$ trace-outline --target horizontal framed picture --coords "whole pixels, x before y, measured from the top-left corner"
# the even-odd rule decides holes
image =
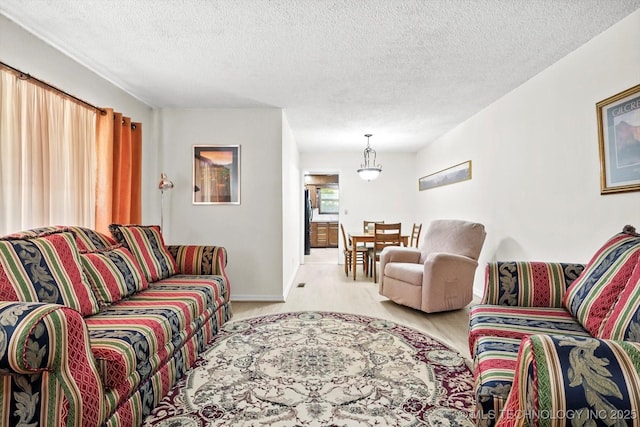
[[[419,179],[419,190],[421,191],[455,183],[472,179],[472,163],[470,159],[468,161],[458,164],[423,177]]]
[[[193,145],[193,204],[240,204],[240,145]]]
[[[601,101],[596,104],[598,127],[599,150],[601,170],[601,194],[605,194],[640,190],[640,84]]]

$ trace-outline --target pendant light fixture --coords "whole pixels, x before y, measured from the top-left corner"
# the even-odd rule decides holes
[[[366,134],[364,135],[367,139],[367,145],[364,151],[364,162],[361,166],[357,171],[360,177],[365,180],[370,181],[376,179],[379,175],[382,170],[381,165],[376,164],[376,151],[371,148],[369,143],[369,139],[373,134]]]

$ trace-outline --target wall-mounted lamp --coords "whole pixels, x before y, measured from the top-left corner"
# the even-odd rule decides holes
[[[161,232],[163,229],[163,221],[164,201],[164,192],[173,188],[174,186],[173,181],[169,180],[167,175],[163,171],[161,174],[160,181],[158,185],[158,189],[160,190],[161,194]]]

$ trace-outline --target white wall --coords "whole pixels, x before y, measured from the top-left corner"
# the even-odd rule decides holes
[[[159,173],[157,169],[157,135],[152,110],[149,106],[133,97],[25,30],[0,14],[0,61],[42,80],[98,107],[109,107],[143,124],[143,169],[142,184],[143,188],[142,201],[143,221],[158,223],[160,218],[155,209],[151,211],[149,208],[159,202],[156,186],[159,179]]]
[[[300,231],[297,227],[282,228],[283,222],[301,221],[301,185],[295,140],[280,109],[248,110],[163,111],[154,110],[4,17],[0,15],[0,60],[68,92],[97,106],[113,108],[143,124],[143,190],[142,194],[143,224],[160,223],[160,194],[157,189],[160,172],[165,171],[177,186],[165,194],[165,229],[168,243],[221,244],[229,250],[229,273],[232,283],[232,296],[236,299],[282,300],[286,288],[292,282],[300,262]],[[187,188],[191,188],[191,148],[192,144],[242,144],[242,202],[240,206],[193,206]]]
[[[300,176],[298,148],[285,114],[282,114],[282,200],[283,208],[282,212],[283,234],[282,238],[283,244],[282,252],[283,266],[283,300],[287,296],[292,286],[304,253],[304,236],[302,232],[304,211],[303,206],[303,188]]]
[[[640,193],[600,195],[600,171],[595,103],[640,83],[640,10],[631,15],[471,118],[418,153],[416,178],[469,159],[473,160],[473,180],[421,192],[417,196],[418,214],[425,222],[435,218],[450,218],[457,217],[479,221],[485,224],[488,233],[475,280],[475,293],[482,294],[484,264],[491,260],[526,260],[586,262],[607,238],[620,231],[626,223],[640,227]]]
[[[339,172],[341,181],[341,220],[347,229],[360,229],[363,219],[399,220],[407,231],[414,220],[426,223],[433,218],[456,217],[484,222],[489,232],[479,264],[498,259],[586,261],[602,242],[629,222],[639,227],[640,193],[599,195],[599,163],[595,103],[640,82],[640,11],[637,11],[416,154],[378,153],[384,170],[378,180],[363,183],[354,171],[362,161],[362,152],[302,153],[298,162],[294,140],[280,109],[234,110],[173,110],[155,111],[0,15],[0,60],[98,106],[111,107],[143,123],[143,223],[159,223],[160,195],[156,187],[160,171],[166,171],[177,187],[167,194],[166,229],[169,242],[221,244],[229,249],[229,271],[235,298],[281,299],[293,279],[302,252],[301,185],[303,172]],[[238,206],[192,206],[189,191],[179,191],[191,187],[191,148],[193,144],[242,144],[242,204]],[[417,178],[469,159],[473,161],[473,180],[418,193]],[[476,274],[475,291],[482,293],[482,266]]]
[[[418,220],[416,216],[417,179],[415,177],[415,153],[399,153],[379,152],[377,157],[382,166],[383,171],[377,179],[369,182],[361,180],[356,171],[363,161],[362,152],[303,152],[300,156],[300,168],[303,173],[339,173],[340,203],[340,221],[344,226],[346,231],[362,229],[364,220],[383,220],[387,222],[402,222],[403,233],[410,234],[412,223]],[[340,236],[340,249],[344,244]]]
[[[231,280],[232,299],[283,300],[283,148],[282,111],[278,109],[163,109],[160,114],[161,131],[163,136],[163,159],[161,167],[173,181],[175,186],[168,194],[165,213],[165,236],[168,243],[211,244],[227,247],[228,255],[228,265],[227,272]],[[241,205],[192,205],[192,198],[192,145],[240,144],[241,148]],[[286,145],[291,146],[292,142],[289,137]]]

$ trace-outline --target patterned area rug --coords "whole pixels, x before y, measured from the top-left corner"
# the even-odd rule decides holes
[[[327,312],[300,312],[272,315],[227,323],[211,345],[201,356],[193,369],[188,372],[145,421],[145,426],[363,426],[473,426],[473,376],[463,357],[440,342],[416,330],[385,320],[356,315]]]

